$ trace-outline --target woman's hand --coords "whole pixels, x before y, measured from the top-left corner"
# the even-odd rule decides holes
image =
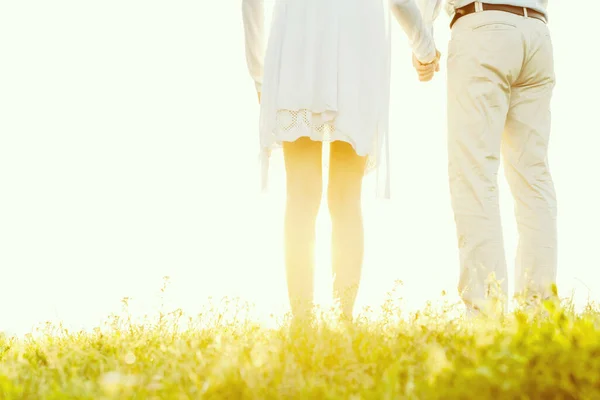
[[[431,80],[436,72],[439,72],[440,69],[439,64],[441,53],[436,49],[436,57],[430,63],[424,64],[419,61],[413,53],[413,64],[418,74],[419,80],[422,82],[426,82]]]

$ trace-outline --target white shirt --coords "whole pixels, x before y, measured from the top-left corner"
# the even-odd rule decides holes
[[[405,32],[415,55],[421,62],[426,63],[432,62],[436,55],[436,51],[431,28],[433,21],[439,12],[439,8],[430,12],[425,8],[419,9],[414,0],[390,0],[392,13]],[[255,83],[257,91],[261,91],[263,79],[264,47],[265,43],[264,34],[264,0],[242,0],[242,9],[244,26],[246,59],[250,74]],[[426,12],[429,17],[423,18]],[[417,0],[422,2],[425,0]]]
[[[417,59],[423,63],[428,63],[434,60],[436,56],[436,48],[433,37],[432,23],[440,10],[429,10],[425,8],[417,6],[417,3],[413,0],[390,0],[392,13],[406,34],[412,49]],[[420,4],[426,7],[426,4]],[[424,0],[417,0],[422,2]]]

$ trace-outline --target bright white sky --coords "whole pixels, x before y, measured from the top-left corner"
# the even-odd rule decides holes
[[[0,330],[22,332],[38,322],[61,319],[71,326],[92,326],[109,313],[120,309],[120,298],[132,296],[134,313],[152,312],[164,275],[171,276],[168,303],[194,313],[209,297],[240,296],[256,303],[262,314],[288,309],[282,255],[283,172],[279,156],[273,161],[272,196],[259,196],[257,101],[245,64],[240,1],[197,2],[120,1],[74,2],[1,2],[0,12]],[[374,201],[372,181],[367,182],[365,197],[367,252],[359,304],[377,306],[399,278],[405,283],[400,292],[412,309],[438,297],[443,288],[454,296],[458,273],[456,241],[447,185],[445,123],[445,70],[429,84],[419,84],[410,64],[410,52],[402,32],[394,26],[394,56],[391,105],[393,201]],[[554,0],[550,9],[558,79],[553,106],[554,115],[551,162],[559,197],[560,213],[559,228],[560,248],[559,287],[564,297],[574,291],[579,303],[589,296],[600,301],[600,160],[600,130],[598,126],[597,32],[593,31],[600,8],[598,1],[584,0],[574,7],[564,0]],[[324,213],[321,219],[318,280],[319,300],[327,304],[329,223]],[[517,236],[508,189],[502,180],[502,204],[508,259],[513,260]],[[448,19],[444,14],[436,24],[436,38],[445,56],[449,34]]]

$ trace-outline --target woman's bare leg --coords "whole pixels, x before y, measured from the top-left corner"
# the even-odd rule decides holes
[[[316,230],[316,221],[322,197],[322,143],[313,141],[308,138],[301,138],[293,142],[284,142],[283,146],[286,172],[287,195],[285,217],[285,259],[289,298],[292,308],[292,312],[295,317],[305,317],[312,310],[314,289],[315,244]]]
[[[328,203],[332,224],[332,257],[334,280],[334,296],[339,300],[342,313],[347,318],[351,319],[360,281],[363,260],[364,242],[361,202],[362,183],[366,164],[366,157],[358,156],[352,146],[345,142],[337,141],[331,143],[328,195]]]

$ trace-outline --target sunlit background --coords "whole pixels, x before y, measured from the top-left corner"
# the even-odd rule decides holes
[[[0,330],[21,333],[46,320],[64,321],[68,327],[87,328],[97,325],[108,313],[119,311],[122,297],[131,297],[131,311],[140,316],[156,309],[163,276],[171,277],[166,296],[167,307],[181,307],[192,314],[201,309],[209,297],[237,296],[254,303],[261,316],[288,311],[282,249],[282,228],[284,177],[280,154],[272,162],[271,194],[259,195],[257,118],[259,109],[245,62],[240,0],[204,2],[196,1],[0,2]],[[396,295],[404,297],[407,310],[438,300],[444,289],[456,300],[458,257],[447,181],[445,67],[432,83],[419,84],[410,63],[410,51],[401,29],[393,27],[393,68],[391,113],[392,201],[374,200],[372,179],[365,186],[366,257],[358,307],[379,306],[397,279],[405,282]],[[575,8],[566,0],[554,0],[550,8],[558,81],[553,106],[552,169],[559,197],[559,289],[564,297],[573,293],[578,304],[600,297],[600,130],[598,123],[598,35],[592,31],[600,9],[598,1],[583,0]],[[317,293],[320,304],[330,304],[329,221],[324,211],[319,218]],[[501,179],[502,206],[508,260],[513,260],[517,239],[508,187]],[[442,15],[435,25],[439,50],[445,55],[449,36],[447,15]]]

